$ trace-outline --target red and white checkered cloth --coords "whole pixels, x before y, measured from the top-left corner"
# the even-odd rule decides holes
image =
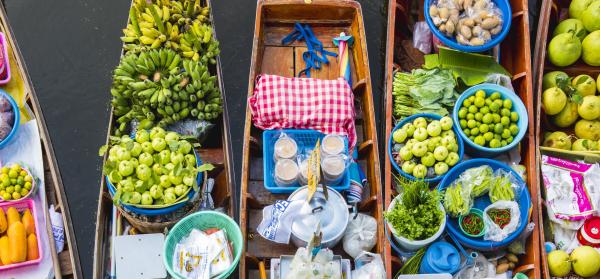
[[[302,129],[314,129],[326,134],[333,134],[344,135],[348,137],[350,151],[356,145],[356,131],[354,121],[355,114],[354,109],[354,98],[352,90],[346,81],[342,77],[335,80],[323,80],[312,78],[289,78],[273,75],[262,75],[257,78],[254,90],[254,94],[248,101],[252,115],[252,119],[255,126],[262,129],[281,129],[285,128]]]

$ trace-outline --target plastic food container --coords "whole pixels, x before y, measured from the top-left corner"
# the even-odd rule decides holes
[[[396,161],[394,160],[393,151],[394,142],[393,139],[393,135],[396,130],[401,129],[405,125],[415,120],[416,118],[423,117],[427,119],[439,120],[443,117],[435,114],[424,113],[422,114],[416,114],[406,118],[397,124],[391,132],[389,137],[388,142],[387,150],[391,164],[398,173],[404,177],[413,180],[418,180],[413,176],[403,171]],[[452,130],[455,134],[458,147],[459,162],[461,162],[463,158],[464,152],[464,147],[462,138],[459,134],[459,127],[456,121],[453,118],[453,125]],[[423,181],[430,183],[435,183],[440,181],[449,171],[445,173],[445,174],[431,178],[424,178]],[[449,166],[449,170],[453,169],[457,165],[450,167]]]
[[[415,251],[432,243],[438,239],[444,231],[446,227],[447,221],[447,216],[444,207],[440,202],[439,207],[442,212],[444,217],[437,232],[429,238],[422,240],[410,240],[399,235],[398,235],[396,231],[391,224],[387,223],[387,225],[394,238],[400,247],[408,251]],[[389,211],[396,206],[395,205],[400,196],[396,196],[392,201],[386,210]]]
[[[502,30],[500,33],[484,44],[480,46],[472,46],[459,44],[454,37],[448,37],[440,31],[438,29],[433,22],[429,13],[429,7],[434,0],[424,0],[424,16],[429,28],[436,38],[440,40],[445,45],[451,48],[465,52],[483,52],[489,50],[503,41],[509,32],[512,19],[512,12],[510,4],[508,0],[492,0],[492,1],[502,13]]]
[[[274,151],[273,155],[275,161],[282,159],[293,159],[297,156],[298,148],[296,141],[289,137],[282,137],[277,140],[274,145]]]
[[[459,137],[465,142],[465,146],[468,154],[474,157],[484,157],[489,158],[494,157],[515,147],[523,139],[528,127],[528,115],[526,107],[517,95],[507,88],[494,84],[484,83],[469,88],[460,95],[453,110],[453,120],[456,125],[457,123]],[[482,90],[489,94],[495,92],[500,92],[502,100],[507,99],[512,101],[513,105],[510,112],[516,112],[519,116],[517,124],[519,130],[518,134],[514,136],[513,141],[504,147],[496,148],[483,147],[476,144],[468,137],[458,125],[459,121],[458,113],[465,99],[475,94],[478,90]]]
[[[0,85],[2,85],[6,84],[10,81],[11,77],[11,73],[10,64],[8,53],[8,48],[6,39],[4,33],[0,32],[0,46],[2,49],[0,53],[1,57],[0,58],[2,61],[3,66],[2,64],[0,71]]]
[[[323,181],[328,184],[337,184],[342,179],[346,169],[345,161],[343,155],[332,155],[334,156],[329,156],[322,159],[321,164],[321,170],[323,174]]]
[[[232,264],[228,270],[213,278],[221,279],[227,278],[235,271],[240,259],[243,250],[244,240],[240,229],[235,221],[225,214],[214,211],[201,211],[189,215],[181,220],[168,232],[164,245],[164,264],[169,274],[174,278],[183,279],[172,269],[173,253],[176,245],[184,238],[188,236],[193,229],[205,230],[211,228],[217,228],[222,229],[227,233],[227,238],[231,244],[232,248],[233,259]]]
[[[292,160],[288,159],[281,159],[276,162],[274,171],[273,175],[275,179],[275,183],[280,187],[289,187],[293,186],[297,183],[297,179],[299,172],[299,168],[296,162]]]
[[[479,234],[470,234],[466,232],[463,226],[463,220],[466,216],[460,216],[458,221],[461,232],[470,237],[475,238],[483,236],[485,233],[486,227],[484,222],[483,221],[483,211],[479,209],[475,208],[471,208],[468,214],[466,215],[473,214],[480,217],[483,226]]]
[[[13,201],[7,202],[0,204],[0,208],[2,208],[6,214],[6,212],[9,207],[14,207],[20,214],[27,209],[29,209],[31,213],[34,220],[35,226],[35,232],[38,244],[38,259],[23,262],[14,264],[0,266],[0,271],[9,270],[26,266],[37,264],[41,262],[43,256],[43,252],[41,244],[40,235],[40,225],[37,221],[37,213],[33,199],[23,199],[25,200]]]
[[[16,102],[7,92],[1,89],[0,90],[0,97],[6,98],[8,100],[11,105],[14,115],[14,120],[12,128],[9,134],[4,139],[0,141],[0,148],[9,143],[14,137],[20,125],[20,111]],[[1,32],[0,35],[2,34]]]
[[[323,138],[321,145],[321,155],[322,157],[330,155],[336,155],[340,154],[344,151],[345,145],[344,138],[338,135],[328,135]]]
[[[459,227],[458,218],[448,218],[447,227],[447,231],[455,237],[463,245],[472,249],[484,251],[496,251],[507,246],[515,240],[523,231],[527,226],[530,214],[531,204],[531,196],[526,186],[518,196],[519,200],[514,200],[519,204],[521,222],[516,230],[505,239],[499,242],[485,240],[482,238],[474,238],[468,237],[461,232]],[[520,175],[507,165],[494,160],[479,158],[469,160],[458,164],[450,171],[447,174],[438,186],[438,190],[442,191],[449,186],[466,170],[472,168],[487,165],[491,167],[494,172],[498,169],[502,169],[513,174],[520,183],[525,184]],[[484,210],[491,202],[488,195],[484,195],[474,200],[473,208]]]

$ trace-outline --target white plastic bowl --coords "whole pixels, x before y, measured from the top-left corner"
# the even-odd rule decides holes
[[[441,224],[437,232],[432,236],[426,239],[422,240],[410,240],[399,235],[398,235],[396,231],[391,224],[388,223],[388,227],[393,236],[400,247],[408,251],[415,251],[419,249],[432,243],[438,239],[444,231],[446,226],[446,215],[445,210],[442,204],[440,202],[439,207],[442,212],[443,219]],[[387,209],[387,212],[394,207],[397,201],[401,197],[398,194],[392,201]]]

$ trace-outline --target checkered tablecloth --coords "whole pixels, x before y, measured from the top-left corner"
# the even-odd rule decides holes
[[[254,90],[254,95],[247,100],[251,110],[253,123],[257,127],[263,129],[281,129],[285,128],[300,129],[314,129],[326,134],[335,134],[347,136],[351,150],[356,144],[356,133],[354,121],[355,114],[353,93],[347,82],[342,77],[335,80],[323,80],[312,78],[289,78],[273,75],[262,75],[257,78]]]

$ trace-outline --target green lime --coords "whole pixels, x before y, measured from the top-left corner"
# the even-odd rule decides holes
[[[2,185],[5,187],[7,187],[11,185],[11,183],[10,179],[9,179],[2,181]]]
[[[493,116],[493,122],[496,123],[500,123],[501,119],[501,116],[499,114],[495,113],[491,115]]]
[[[18,172],[12,169],[9,172],[9,177],[12,178],[17,178],[19,174]]]
[[[517,112],[512,112],[511,111],[510,116],[511,121],[516,122],[518,121],[519,117]]]
[[[475,118],[474,114],[472,113],[468,113],[466,119],[469,120],[474,120]]]
[[[11,194],[7,193],[4,193],[2,196],[3,200],[10,200],[11,198]]]
[[[476,128],[472,128],[470,134],[475,136],[479,135],[479,128],[475,127]]]
[[[480,89],[481,90],[476,91],[475,96],[478,97],[485,98],[486,96],[486,92]]]
[[[500,147],[501,142],[499,142],[501,141],[497,139],[493,139],[489,142],[489,146],[492,148],[496,148]]]
[[[468,110],[467,109],[463,107],[463,108],[460,109],[458,113],[458,115],[460,119],[464,119],[466,116],[468,112]]]
[[[505,99],[503,102],[503,107],[510,110],[512,107],[512,101],[509,99]]]
[[[486,132],[483,136],[485,140],[489,142],[490,141],[494,138],[494,134],[491,132]]]
[[[23,188],[20,193],[24,198],[25,195],[26,197],[29,192],[29,190],[28,190],[24,188]]]
[[[474,102],[475,106],[479,108],[484,106],[485,104],[485,99],[482,97],[476,97]]]
[[[507,138],[511,137],[511,133],[509,129],[504,129],[502,132],[501,137],[504,139],[509,139]]]
[[[479,145],[481,146],[484,146],[485,144],[485,140],[483,136],[480,135],[476,137],[475,136],[474,143]]]
[[[484,100],[486,101],[485,102],[486,106],[488,106],[488,107],[492,104],[492,100],[488,98]]]
[[[463,130],[463,131],[468,138],[470,135],[470,129],[467,129]]]
[[[21,170],[19,173],[19,177],[20,176],[24,177],[27,176],[27,172],[25,170]]]
[[[480,109],[479,111],[484,114],[484,115],[489,113],[490,111],[490,110],[489,106],[485,106],[481,108]]]
[[[502,116],[501,118],[501,122],[500,122],[504,127],[508,128],[510,124],[510,120],[509,117],[505,116]]]
[[[10,186],[6,188],[6,192],[10,194],[12,194],[14,191],[15,187],[14,186]]]
[[[490,95],[491,100],[501,99],[499,98],[501,98],[501,94],[499,92],[495,92]]]
[[[460,125],[462,129],[466,128],[467,126],[467,121],[463,119],[460,120]]]
[[[471,100],[467,98],[467,100],[466,98],[463,102],[463,107],[469,107],[472,103],[472,101]]]
[[[480,121],[482,120],[483,116],[484,115],[480,112],[477,112],[475,115],[475,120]]]
[[[473,114],[477,112],[478,110],[477,106],[473,105],[472,105],[468,107],[468,110],[470,113],[474,113]]]
[[[514,139],[511,135],[510,137],[506,139],[508,143],[511,143]]]
[[[511,133],[511,135],[516,136],[518,134],[519,130],[518,126],[515,124],[511,124],[509,128],[509,129]]]
[[[472,103],[476,102],[475,101],[475,98],[477,98],[473,95],[469,96],[468,98],[471,102]]]
[[[473,128],[477,126],[477,122],[474,120],[468,120],[467,125],[468,128]]]
[[[485,124],[481,124],[479,128],[480,132],[483,133],[487,133],[489,130],[489,125]]]
[[[482,119],[482,122],[486,124],[489,124],[493,122],[493,118],[492,114],[488,113],[484,115]]]
[[[12,194],[12,198],[16,200],[20,199],[22,197],[20,193],[18,192],[13,192]]]
[[[506,140],[502,140],[501,142],[501,146],[506,146],[507,145],[507,141]]]
[[[500,105],[496,104],[498,103],[492,102],[489,106],[490,111],[494,112],[495,113],[499,111],[500,109]]]
[[[19,185],[23,185],[25,181],[24,180],[22,177],[18,177],[17,180],[17,184]]]
[[[501,116],[505,116],[509,117],[510,115],[510,110],[506,108],[502,108],[501,111]]]
[[[20,192],[22,188],[22,186],[21,185],[18,185],[14,186],[14,191],[16,192]]]
[[[503,128],[502,124],[498,123],[497,123],[494,128],[494,133],[499,134],[497,135],[501,135],[504,129]]]

